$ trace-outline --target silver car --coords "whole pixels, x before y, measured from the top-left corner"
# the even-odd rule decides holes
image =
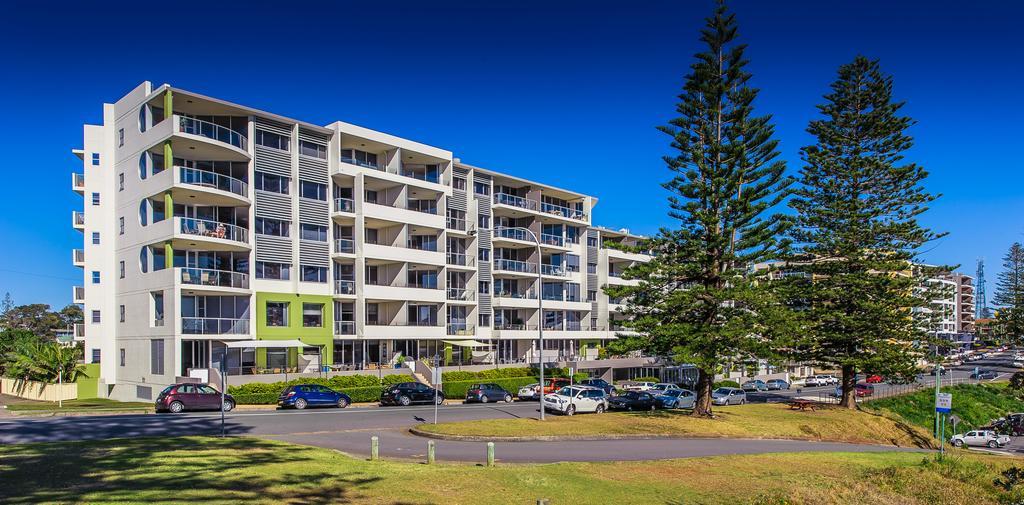
[[[741,388],[725,387],[720,387],[712,392],[712,403],[715,405],[742,405],[746,403],[746,394]]]
[[[677,388],[669,390],[657,396],[656,397],[657,407],[662,408],[671,409],[675,408],[686,409],[692,409],[695,401],[695,394],[691,391],[682,389],[677,387]]]

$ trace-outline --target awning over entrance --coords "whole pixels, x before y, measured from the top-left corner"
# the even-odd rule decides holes
[[[297,348],[312,347],[312,345],[303,343],[299,340],[293,340],[262,340],[240,341],[232,341],[227,343],[225,347],[232,348]]]
[[[490,347],[490,344],[484,343],[474,340],[443,340],[444,343],[450,344],[455,346],[464,347]]]

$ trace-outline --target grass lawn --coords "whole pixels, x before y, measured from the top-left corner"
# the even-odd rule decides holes
[[[962,419],[956,430],[961,432],[985,425],[992,420],[1013,412],[1024,412],[1024,402],[1007,392],[1007,383],[987,383],[983,384],[965,384],[942,388],[943,392],[953,393],[953,413]],[[862,408],[879,412],[886,412],[900,417],[912,424],[929,430],[933,429],[935,416],[934,407],[934,389],[928,389],[911,394],[870,401],[862,403]],[[951,425],[946,432],[952,435]]]
[[[543,423],[534,419],[499,419],[457,422],[418,426],[421,430],[443,434],[480,436],[484,437],[551,436],[651,435],[746,438],[776,438],[885,444],[912,447],[932,447],[933,441],[927,430],[882,416],[836,408],[827,408],[814,411],[794,411],[782,404],[750,404],[715,409],[717,419],[701,419],[690,417],[688,411],[659,410],[654,412],[584,414],[571,417],[552,415]]]
[[[172,502],[219,503],[434,503],[442,504],[535,503],[537,498],[549,498],[552,504],[661,503],[689,504],[780,503],[964,504],[981,505],[998,503],[999,491],[990,483],[1015,460],[990,456],[959,454],[939,463],[930,456],[907,453],[812,453],[729,456],[648,462],[592,463],[566,463],[539,465],[499,465],[494,468],[460,464],[435,465],[355,459],[334,451],[251,438],[182,437],[0,446],[0,503],[149,503]]]
[[[124,411],[152,409],[153,404],[142,402],[123,402],[100,398],[96,399],[76,400],[67,400],[63,402],[63,408],[59,407],[57,402],[50,402],[28,401],[7,404],[7,410],[14,412],[77,412],[100,411]]]

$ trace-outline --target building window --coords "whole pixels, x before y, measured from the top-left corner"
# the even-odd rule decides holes
[[[597,272],[597,264],[593,263],[588,263],[587,266],[587,273],[590,274],[596,274]]]
[[[140,269],[142,273],[146,273],[148,271],[149,265],[148,253],[149,247],[144,245],[140,250],[139,259],[139,263]]]
[[[300,226],[300,239],[310,241],[327,242],[327,228],[328,227],[302,223]]]
[[[327,273],[328,269],[325,267],[321,267],[302,265],[301,267],[301,281],[306,282],[312,282],[327,283]]]
[[[100,194],[97,192],[93,192],[91,196],[92,205],[95,206],[99,206],[100,204]]]
[[[326,201],[327,197],[327,185],[306,181],[300,181],[299,185],[300,193],[300,197],[310,199]]]
[[[151,339],[151,374],[156,375],[164,375],[164,339]]]
[[[484,327],[491,327],[491,314],[487,314],[481,313],[479,316],[479,326]]]
[[[124,189],[124,185],[125,177],[124,179],[124,174],[123,172],[118,174],[119,184],[119,191],[123,191]]]
[[[308,303],[303,303],[303,327],[323,327],[323,311],[324,305],[322,304]]]
[[[257,217],[255,221],[255,233],[258,234],[286,237],[289,237],[289,222],[273,219]]]
[[[255,140],[258,145],[284,151],[288,151],[290,141],[289,137],[257,129],[255,132]]]
[[[123,128],[118,130],[118,145],[119,147],[123,147],[124,143],[124,130]]]
[[[366,319],[365,323],[368,325],[379,325],[379,308],[378,304],[374,303],[366,303]]]
[[[322,159],[327,159],[327,146],[308,141],[300,140],[299,144],[300,150],[299,155]]]
[[[127,366],[126,365],[126,352],[124,348],[120,348],[120,359],[119,363],[121,367]]]
[[[455,177],[453,180],[453,188],[457,190],[461,190],[465,191],[467,186],[467,182],[465,178]]]
[[[92,242],[95,246],[100,244],[100,233],[98,232],[93,232],[92,235]]]
[[[100,153],[92,153],[92,165],[95,166],[99,166],[100,164]]]
[[[123,217],[119,217],[119,233],[120,235],[124,235],[125,230],[124,219]]]
[[[254,172],[254,185],[255,189],[265,191],[283,194],[289,194],[289,178],[261,172]]]
[[[266,262],[258,262],[256,264],[256,278],[264,279],[283,280],[290,280],[290,264]]]
[[[124,323],[126,318],[126,314],[125,305],[121,304],[123,305],[119,305],[119,322]]]
[[[125,279],[125,263],[123,260],[119,261],[119,275],[121,279]]]
[[[480,248],[478,252],[478,259],[482,261],[489,261],[490,259],[490,249],[484,248]]]
[[[572,254],[566,254],[566,270],[570,272],[579,272],[580,268],[580,256]]]
[[[288,326],[288,314],[289,302],[267,302],[266,307],[266,325],[276,327],[284,327]]]
[[[490,186],[487,182],[483,182],[475,181],[474,184],[474,192],[479,195],[487,196],[490,195]]]
[[[91,277],[92,279],[92,283],[95,284],[99,284],[100,282],[100,272],[98,271],[92,271]]]
[[[91,319],[92,323],[97,323],[97,324],[101,322],[101,314],[99,310],[92,310],[91,313]]]
[[[592,302],[596,301],[597,297],[597,291],[595,290],[588,290],[587,295],[587,300],[588,302]]]
[[[147,128],[147,114],[146,110],[147,108],[145,104],[139,109],[138,120],[138,127],[140,132],[144,133]]]
[[[377,154],[351,149],[341,149],[341,161],[369,168],[377,168],[378,164],[378,158]]]
[[[478,292],[481,294],[488,294],[490,291],[490,282],[486,281],[479,281],[478,286]]]
[[[478,224],[479,228],[484,229],[490,229],[490,217],[486,215],[478,215]]]
[[[143,152],[140,156],[139,161],[139,178],[144,181],[147,177],[148,167],[148,158],[147,153]]]
[[[598,245],[598,241],[596,237],[588,237],[587,240],[587,246],[590,247],[597,247]]]
[[[92,363],[100,363],[101,354],[101,350],[96,348],[95,348],[91,350],[92,359]]]

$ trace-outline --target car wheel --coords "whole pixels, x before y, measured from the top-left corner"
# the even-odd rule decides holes
[[[337,408],[345,408],[349,405],[348,401],[344,398],[339,398],[339,399],[336,405]]]
[[[223,404],[222,403],[222,408],[224,412],[228,412],[232,411],[235,406],[234,402],[230,400],[225,400]]]
[[[745,399],[740,399],[739,404],[740,405],[744,405],[746,401]]]
[[[306,408],[308,404],[306,400],[302,398],[298,398],[294,403],[294,407],[298,410],[302,410]]]
[[[994,449],[998,448],[998,444],[996,441],[992,440],[990,440],[987,445],[990,448]]]
[[[566,412],[565,412],[567,416],[572,416],[576,413],[576,409],[575,405],[569,405],[566,410]]]
[[[656,410],[656,405],[652,403],[649,410],[652,412]]]
[[[177,401],[173,401],[168,407],[168,411],[175,414],[180,413],[184,410],[184,406],[181,402]]]
[[[513,398],[510,394],[506,394],[504,399],[505,403],[511,403],[513,402]]]
[[[481,403],[487,403],[489,402],[489,398],[485,395],[481,395],[480,400]]]
[[[408,406],[411,404],[411,400],[408,396],[404,395],[403,395],[399,397],[398,401],[400,405],[404,406]]]
[[[954,442],[953,440],[953,445],[958,448],[963,447],[964,443],[963,440],[955,440]]]
[[[630,405],[629,404],[626,408],[627,411],[632,411],[633,409],[634,408]]]
[[[604,406],[602,405],[598,405],[595,409],[595,413],[598,414],[600,414],[604,412],[605,410]]]
[[[438,395],[435,400],[436,404],[438,405],[442,405],[444,401],[444,397],[439,395]]]

